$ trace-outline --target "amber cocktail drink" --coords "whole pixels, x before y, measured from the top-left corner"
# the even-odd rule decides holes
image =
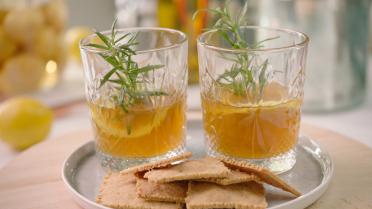
[[[199,68],[200,76],[204,131],[208,149],[208,154],[215,156],[222,156],[250,162],[266,167],[271,170],[278,173],[286,171],[292,168],[296,160],[295,149],[299,134],[301,107],[303,95],[304,68],[308,38],[304,34],[288,30],[257,27],[251,26],[240,27],[239,40],[244,40],[244,47],[231,46],[232,41],[225,37],[236,38],[233,33],[223,37],[217,29],[206,32],[199,37],[198,42]]]
[[[116,157],[129,157],[134,158],[155,157],[161,155],[177,148],[183,145],[184,136],[185,132],[184,128],[185,120],[185,103],[184,98],[180,98],[170,104],[157,107],[147,107],[144,105],[136,105],[129,113],[125,112],[119,107],[105,107],[98,104],[89,104],[92,118],[92,122],[96,132],[97,140],[97,148],[101,151]]]
[[[175,30],[160,28],[128,28],[120,30],[115,30],[94,34],[82,40],[81,44],[82,58],[84,66],[87,100],[91,115],[93,128],[95,134],[96,150],[104,166],[112,169],[119,170],[135,164],[156,160],[179,154],[184,151],[185,129],[186,119],[185,115],[187,76],[187,40],[185,34]]]

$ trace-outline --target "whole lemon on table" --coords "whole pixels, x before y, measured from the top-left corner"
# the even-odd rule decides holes
[[[22,150],[27,148],[34,144],[39,142],[46,138],[50,130],[52,122],[52,111],[48,108],[38,101],[30,98],[19,97],[17,98],[13,98],[3,102],[0,105],[0,139],[7,143],[14,148],[18,150]]]

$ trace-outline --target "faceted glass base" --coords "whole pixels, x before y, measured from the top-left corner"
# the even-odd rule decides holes
[[[226,155],[219,152],[213,149],[209,148],[207,152],[209,156],[218,157],[225,157],[240,161],[245,161],[265,168],[277,174],[279,174],[288,171],[293,168],[296,162],[296,152],[295,148],[290,150],[286,153],[270,158],[258,159],[254,159],[238,158]]]
[[[103,167],[114,171],[120,171],[129,167],[135,166],[141,164],[160,160],[168,158],[179,155],[185,152],[185,147],[186,146],[182,145],[170,151],[169,151],[163,155],[149,158],[133,158],[117,157],[111,156],[107,154],[102,152],[96,148],[96,154],[98,157]]]

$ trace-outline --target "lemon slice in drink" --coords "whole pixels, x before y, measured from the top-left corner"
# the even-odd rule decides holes
[[[214,107],[213,110],[216,114],[224,115],[233,114],[241,114],[252,113],[252,108],[269,109],[274,108],[285,107],[289,108],[293,106],[292,103],[288,103],[286,99],[288,96],[288,92],[287,88],[275,82],[267,84],[264,89],[262,99],[259,103],[252,103],[251,99],[245,96],[235,95],[232,91],[224,90],[221,91],[221,98],[217,106]]]
[[[161,108],[157,109],[136,111],[132,111],[128,113],[124,113],[120,108],[113,108],[97,107],[91,106],[92,113],[92,117],[98,131],[106,132],[106,134],[114,136],[120,138],[135,138],[143,136],[151,133],[153,129],[157,128],[162,123],[166,116],[168,108]]]

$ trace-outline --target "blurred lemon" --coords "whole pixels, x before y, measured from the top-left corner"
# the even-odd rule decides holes
[[[34,43],[30,48],[32,52],[34,52],[47,60],[52,59],[55,54],[57,53],[58,49],[58,45],[61,41],[60,37],[59,37],[57,32],[56,32],[49,26],[43,26],[40,30],[36,38]]]
[[[54,0],[52,1],[47,1],[49,2],[43,5],[42,11],[45,17],[45,21],[46,21],[48,25],[50,25],[58,32],[64,31],[68,17],[68,11],[65,0]]]
[[[33,43],[44,23],[44,18],[42,14],[39,10],[31,8],[22,8],[24,9],[19,9],[11,11],[6,15],[3,23],[3,27],[8,36],[20,43],[28,45],[33,44]]]
[[[3,22],[4,19],[7,14],[7,11],[4,9],[0,9],[0,22]]]
[[[11,56],[16,52],[17,48],[16,44],[7,36],[1,28],[0,29],[0,63],[5,61],[5,60]]]
[[[74,27],[68,30],[66,34],[66,40],[68,47],[68,51],[71,56],[72,57],[76,60],[80,62],[81,59],[80,54],[79,43],[82,38],[84,38],[89,35],[92,34],[92,30],[90,28],[81,26],[79,27]]]
[[[8,59],[4,64],[3,68],[0,73],[0,92],[7,94],[15,94],[20,93],[27,92],[38,89],[45,74],[45,70],[46,64],[44,60],[38,56],[28,53],[22,53]]]
[[[30,98],[19,97],[10,99],[0,104],[0,138],[14,148],[20,150],[25,149],[45,139],[47,136],[50,130],[52,122],[52,111],[38,101]]]

